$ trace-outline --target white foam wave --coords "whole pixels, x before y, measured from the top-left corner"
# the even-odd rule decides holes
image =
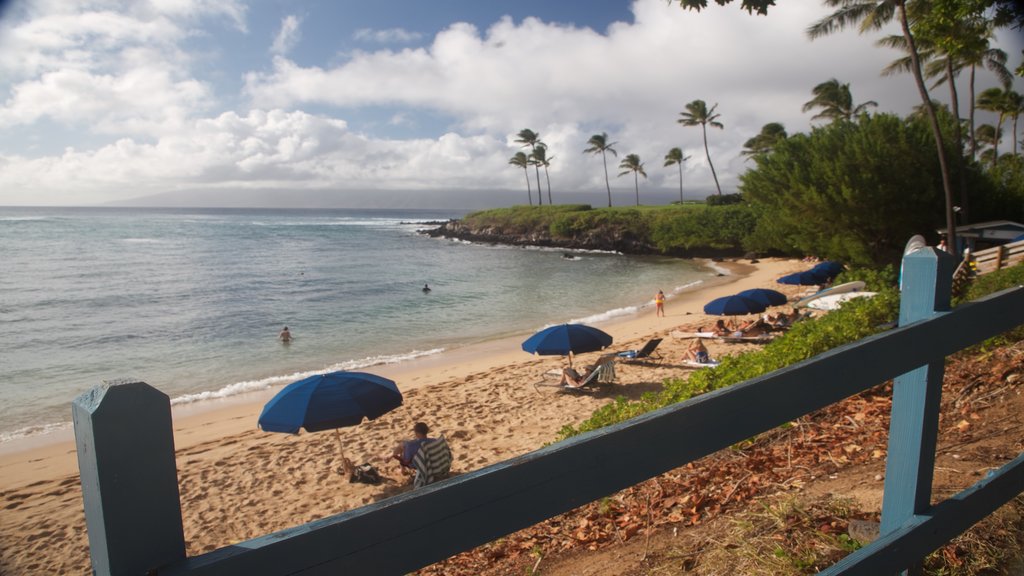
[[[395,364],[425,356],[443,353],[443,347],[423,351],[415,350],[409,353],[394,355],[382,355],[341,362],[319,370],[297,372],[286,375],[274,376],[258,380],[237,382],[215,390],[186,394],[176,397],[171,400],[172,405],[188,404],[205,401],[221,399],[244,394],[266,390],[277,385],[288,383],[312,376],[342,370],[356,370],[378,365]]]
[[[24,438],[44,435],[71,429],[73,423],[69,422],[61,422],[59,423],[51,423],[29,426],[16,430],[10,432],[0,433],[0,443],[8,442]]]
[[[569,323],[581,323],[585,324],[606,321],[614,318],[636,314],[640,308],[636,306],[629,306],[618,308],[577,319],[570,320]]]
[[[727,276],[731,275],[730,271],[726,268],[717,264],[713,261],[709,260],[705,262],[705,265],[718,274]]]
[[[703,280],[696,280],[673,288],[672,293],[677,294],[682,292],[688,289],[699,285],[703,283]]]
[[[12,216],[8,217],[0,217],[0,221],[8,221],[12,222],[27,221],[41,221],[50,220],[50,217],[38,216]]]

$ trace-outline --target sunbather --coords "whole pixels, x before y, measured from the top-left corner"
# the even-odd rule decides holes
[[[749,337],[765,335],[770,331],[770,327],[759,317],[740,326],[728,336],[735,337]]]
[[[696,338],[684,354],[684,360],[687,360],[703,364],[710,362],[710,357],[707,348],[705,347],[701,338]]]
[[[563,369],[560,384],[563,386],[571,388],[580,388],[583,384],[600,365],[596,364],[587,367],[582,374],[581,374],[571,367],[567,367]]]
[[[718,319],[712,331],[716,336],[727,336],[731,334],[734,330],[734,328],[728,327],[723,319]]]
[[[413,463],[413,459],[420,448],[424,443],[435,440],[427,436],[429,430],[427,425],[422,422],[418,422],[413,426],[414,438],[406,441],[400,441],[396,446],[392,454],[393,458],[399,461],[400,465],[407,468],[414,468]]]

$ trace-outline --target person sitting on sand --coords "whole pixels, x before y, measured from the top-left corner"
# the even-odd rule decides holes
[[[413,463],[413,459],[420,448],[424,443],[436,440],[427,436],[429,429],[425,423],[421,422],[417,422],[413,427],[414,439],[399,442],[396,446],[392,454],[393,458],[399,461],[400,465],[407,468],[414,468]]]
[[[684,360],[686,360],[703,364],[710,362],[710,358],[709,353],[701,338],[696,338],[684,354]]]

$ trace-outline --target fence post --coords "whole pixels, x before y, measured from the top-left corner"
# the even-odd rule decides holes
[[[76,398],[71,405],[93,573],[100,576],[155,573],[159,567],[186,557],[175,459],[169,397],[144,382],[124,381],[96,387]]]
[[[944,373],[944,358],[940,358],[894,379],[892,409],[883,496],[881,531],[883,535],[895,531],[915,514],[926,511],[930,505],[942,381]],[[946,252],[927,247],[903,257],[903,279],[899,322],[901,326],[930,317],[935,311],[948,311],[950,307],[952,275],[955,259]]]

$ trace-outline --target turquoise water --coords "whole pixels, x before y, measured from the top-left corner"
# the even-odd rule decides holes
[[[633,312],[660,289],[670,293],[713,274],[688,261],[597,253],[577,253],[569,260],[562,251],[489,246],[429,238],[418,233],[430,222],[463,215],[455,212],[370,210],[88,209],[0,208],[0,441],[68,426],[72,398],[107,379],[138,378],[166,392],[175,403],[197,402],[280,385],[312,373],[342,369],[367,369],[384,362],[397,362],[474,342],[517,334],[525,336],[547,325],[569,321],[593,321]],[[285,346],[276,337],[284,325],[289,326],[295,341]],[[421,292],[427,282],[433,291]]]

